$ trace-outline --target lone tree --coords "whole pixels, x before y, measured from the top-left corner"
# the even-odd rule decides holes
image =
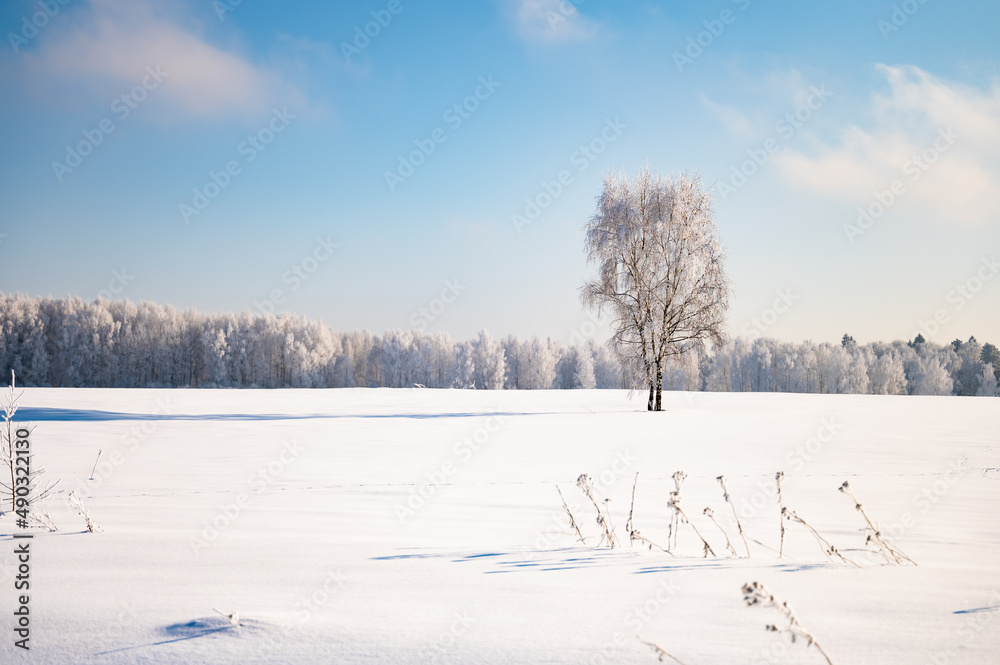
[[[643,371],[649,388],[648,410],[661,410],[663,364],[668,356],[681,354],[707,340],[722,343],[724,320],[731,288],[724,271],[724,257],[712,211],[710,194],[702,187],[698,175],[662,176],[645,169],[631,178],[624,174],[606,176],[595,212],[586,227],[585,247],[589,262],[597,265],[598,276],[581,287],[581,298],[585,305],[610,314],[614,327],[612,343],[625,362]]]

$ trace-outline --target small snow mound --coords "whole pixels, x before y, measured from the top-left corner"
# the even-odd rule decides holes
[[[172,624],[165,627],[161,630],[168,636],[174,638],[193,638],[207,636],[221,635],[227,633],[235,636],[265,632],[268,624],[253,619],[241,618],[237,626],[228,619],[220,616],[198,618],[190,621]]]

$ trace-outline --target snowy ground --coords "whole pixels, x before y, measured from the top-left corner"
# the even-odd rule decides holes
[[[103,533],[88,533],[62,494],[49,504],[59,532],[37,533],[31,542],[30,653],[13,647],[15,528],[11,514],[1,519],[0,663],[656,663],[656,654],[636,638],[656,642],[685,664],[824,663],[820,652],[763,628],[782,619],[776,610],[744,605],[740,586],[756,579],[790,604],[837,664],[996,664],[1000,644],[1000,398],[668,393],[665,413],[645,413],[644,396],[615,391],[538,391],[327,390],[291,391],[27,389],[18,415],[33,422],[32,449],[65,491],[77,489]],[[676,556],[630,547],[624,527],[636,471],[635,524],[647,538],[666,546],[669,514],[666,504],[675,470],[687,472],[681,503],[720,558],[705,557],[690,525],[680,530]],[[865,548],[863,519],[838,487],[847,479],[872,517],[919,566],[890,566]],[[772,475],[784,470],[783,500],[860,567],[830,562],[804,527],[788,523],[784,558],[778,559],[779,522]],[[622,550],[597,549],[599,526],[575,479],[584,471],[594,477],[600,500],[607,496]],[[749,559],[715,477],[724,473],[749,541]],[[580,547],[567,526],[555,484],[559,483],[589,541]],[[710,505],[741,557],[726,556],[724,536],[701,512]],[[238,613],[243,626],[235,629],[212,608]],[[104,452],[93,482],[88,480],[98,448]]]

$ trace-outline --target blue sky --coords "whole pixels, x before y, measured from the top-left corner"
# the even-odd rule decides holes
[[[212,311],[272,310],[307,315],[341,330],[423,327],[466,339],[483,327],[498,335],[570,337],[592,329],[576,293],[587,274],[582,231],[608,171],[696,171],[711,188],[736,294],[728,319],[733,334],[835,342],[848,331],[860,342],[912,338],[918,331],[940,343],[970,336],[1000,343],[1000,203],[995,184],[1000,174],[1000,5],[994,2],[637,2],[531,0],[455,3],[410,0],[345,3],[193,2],[51,0],[47,11],[37,2],[7,2],[1,12],[0,125],[0,291],[92,299],[102,293]]]

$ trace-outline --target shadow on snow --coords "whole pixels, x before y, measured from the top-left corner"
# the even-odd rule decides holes
[[[545,415],[560,415],[559,413],[525,412],[527,413],[489,411],[429,414],[421,413],[399,414],[150,414],[117,412],[83,409],[72,409],[49,407],[20,407],[17,412],[17,421],[25,422],[89,421],[93,422],[126,420],[147,421],[256,421],[281,420],[336,419],[418,419],[453,418],[470,418]]]

